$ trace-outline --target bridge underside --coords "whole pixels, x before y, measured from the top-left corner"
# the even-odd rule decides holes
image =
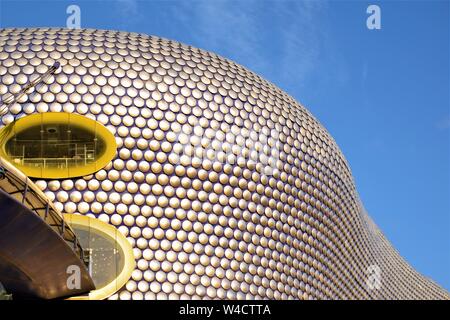
[[[32,298],[41,298],[50,299],[81,294],[94,289],[92,281],[83,263],[76,255],[68,244],[47,224],[38,216],[16,199],[0,189],[0,281],[13,296]],[[70,266],[78,266],[80,271],[80,287],[76,289],[68,289],[67,284],[68,274],[66,269]]]
[[[65,224],[61,214],[57,212],[51,203],[37,188],[32,182],[0,158],[0,281],[8,292],[13,294],[13,298],[35,298],[52,299],[79,295],[94,290],[95,286],[87,270],[83,260],[83,251],[72,229]],[[68,278],[73,273],[77,273],[79,281],[69,282],[76,285],[68,285]]]

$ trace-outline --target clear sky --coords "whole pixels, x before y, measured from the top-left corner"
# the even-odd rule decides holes
[[[419,271],[450,290],[450,84],[449,76],[450,10],[448,1],[274,1],[254,0],[228,1],[125,0],[119,1],[12,1],[0,0],[0,27],[66,26],[66,8],[70,3],[81,6],[81,27],[131,31],[160,36],[212,51],[238,62],[285,90],[311,111],[335,138],[349,162],[362,200],[368,212],[402,256]],[[366,25],[366,10],[369,4],[378,4],[381,10],[381,30],[369,30]]]

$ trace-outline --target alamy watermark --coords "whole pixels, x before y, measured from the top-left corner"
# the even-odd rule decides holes
[[[81,289],[81,270],[79,266],[77,265],[69,265],[66,270],[66,272],[68,275],[66,282],[66,285],[69,290],[77,290]]]
[[[188,133],[180,132],[177,136],[171,154],[171,159],[173,164],[185,164],[195,160],[200,162],[207,161],[224,164],[237,165],[245,164],[250,167],[257,167],[261,174],[268,176],[272,176],[276,172],[280,159],[280,152],[282,144],[279,139],[279,133],[276,129],[268,130],[263,129],[259,132],[251,130],[242,130],[238,133],[234,133],[230,130],[217,130],[205,129],[198,125],[192,128],[192,132]]]
[[[380,30],[381,28],[381,8],[377,5],[369,5],[367,8],[366,13],[369,14],[366,21],[366,25],[369,30]]]
[[[69,16],[67,17],[66,24],[67,28],[74,29],[80,29],[81,27],[81,10],[79,6],[77,5],[72,5],[74,4],[67,6],[66,12]]]
[[[377,290],[381,289],[381,280],[382,282],[381,268],[377,265],[370,265],[367,269],[366,271],[368,275],[368,277],[366,281],[367,289],[370,290]]]

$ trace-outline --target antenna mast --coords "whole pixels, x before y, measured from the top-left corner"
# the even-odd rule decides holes
[[[45,82],[49,77],[53,75],[60,66],[60,64],[57,60],[45,73],[39,76],[34,80],[29,82],[17,93],[13,95],[8,96],[4,101],[3,98],[0,102],[0,116],[2,116],[8,112],[11,106],[12,106],[21,98],[31,89]]]

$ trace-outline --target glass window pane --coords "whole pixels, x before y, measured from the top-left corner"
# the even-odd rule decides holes
[[[99,289],[116,279],[124,267],[125,261],[123,252],[117,244],[118,243],[111,238],[106,236],[97,230],[86,226],[73,225],[72,227],[78,238],[82,247],[89,253],[90,257],[89,268],[89,272],[95,284],[97,289]]]

